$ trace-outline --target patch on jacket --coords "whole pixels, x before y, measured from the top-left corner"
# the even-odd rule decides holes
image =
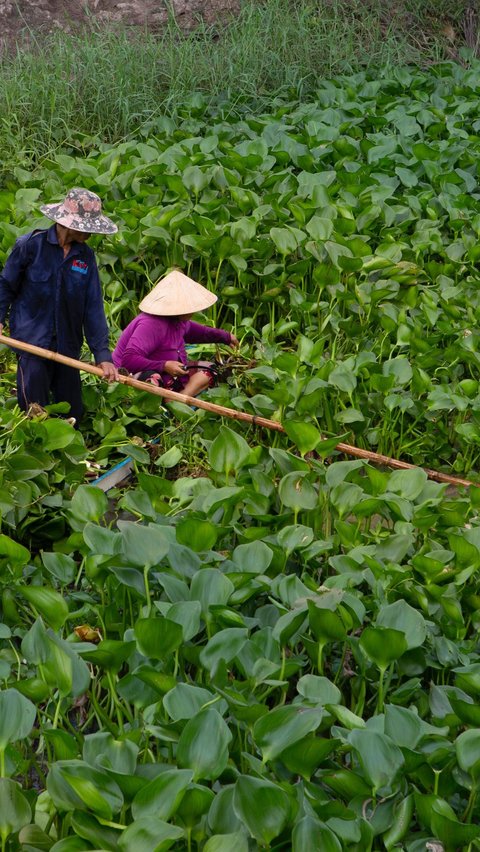
[[[85,262],[78,259],[74,259],[72,263],[71,270],[85,275],[88,271],[88,264]]]

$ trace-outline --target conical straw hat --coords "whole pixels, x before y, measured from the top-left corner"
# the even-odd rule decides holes
[[[217,301],[217,296],[212,293],[204,287],[179,271],[173,271],[158,282],[153,289],[141,302],[139,306],[141,311],[158,316],[178,316],[195,313],[211,306]]]

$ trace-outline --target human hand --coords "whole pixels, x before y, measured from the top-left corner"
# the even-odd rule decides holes
[[[103,373],[103,378],[110,383],[118,381],[118,372],[116,368],[112,362],[104,361],[106,362],[101,362],[98,366],[102,369]]]
[[[240,344],[239,340],[237,338],[234,334],[230,333],[230,341],[229,345],[233,348],[237,348]]]
[[[164,371],[174,378],[187,375],[187,370],[183,363],[178,361],[166,361],[164,367]]]
[[[0,335],[3,335],[3,331],[4,327],[3,323],[0,323]]]

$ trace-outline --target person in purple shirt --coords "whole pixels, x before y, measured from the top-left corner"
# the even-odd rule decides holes
[[[222,343],[235,347],[239,345],[236,336],[224,330],[206,326],[190,320],[192,315],[209,307],[217,301],[217,297],[205,288],[179,271],[173,271],[157,283],[155,287],[140,303],[141,312],[124,330],[113,353],[113,362],[118,369],[123,368],[142,379],[155,378],[162,386],[176,390],[186,395],[195,396],[211,385],[212,375],[207,365],[197,362],[187,367],[186,343]]]

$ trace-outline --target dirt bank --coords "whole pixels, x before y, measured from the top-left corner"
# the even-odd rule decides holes
[[[0,49],[11,50],[17,44],[39,40],[47,33],[59,28],[69,32],[77,30],[83,25],[128,26],[143,27],[156,32],[167,22],[169,13],[174,15],[180,28],[187,30],[194,28],[201,21],[210,24],[220,19],[224,19],[239,9],[239,0],[172,0],[168,3],[156,0],[86,0],[82,3],[78,0],[0,0]]]

